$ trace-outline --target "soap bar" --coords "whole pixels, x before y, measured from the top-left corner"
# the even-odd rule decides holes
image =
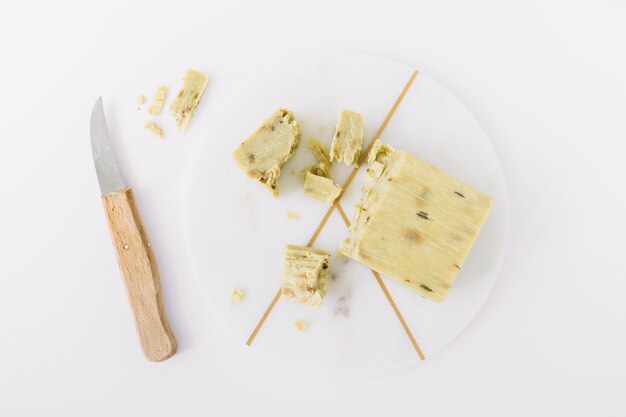
[[[492,199],[486,195],[405,152],[397,151],[376,141],[369,155],[362,200],[357,209],[350,236],[340,245],[340,253],[362,263],[412,289],[429,299],[439,302],[444,300],[471,248],[491,208]]]
[[[186,73],[183,79],[183,86],[172,103],[169,108],[170,112],[175,118],[178,129],[184,132],[188,126],[210,79],[205,75],[190,68]]]
[[[148,109],[148,113],[152,115],[160,115],[166,99],[168,91],[168,86],[159,86],[156,91],[151,103]]]
[[[293,113],[286,109],[278,109],[239,146],[233,153],[234,159],[241,170],[249,177],[258,181],[270,190],[274,195],[278,195],[277,186],[277,181],[281,171],[280,167],[286,163],[294,154],[299,143],[300,133],[300,125],[295,119]]]
[[[326,292],[327,282],[326,276],[330,254],[324,251],[303,246],[291,245],[287,245],[285,252],[285,262],[282,289],[282,296],[286,298],[308,306],[319,307]]]
[[[341,194],[342,188],[334,183],[331,179],[322,176],[316,175],[310,172],[306,172],[305,175],[304,190],[304,194],[313,198],[324,201],[330,205],[332,205],[339,195]]]
[[[330,153],[330,161],[337,160],[351,166],[359,167],[360,155],[363,143],[363,120],[361,114],[348,110],[343,109],[340,113],[332,143]]]

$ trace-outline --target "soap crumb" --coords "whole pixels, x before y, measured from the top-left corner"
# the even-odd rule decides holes
[[[162,130],[154,121],[148,120],[145,125],[144,128],[150,131],[160,138],[163,138],[163,132]]]
[[[144,95],[139,95],[137,98],[137,104],[142,105],[140,104],[144,104],[146,99]]]
[[[286,217],[292,219],[300,219],[300,215],[299,214],[288,211],[286,214]]]
[[[231,305],[236,304],[240,304],[243,302],[244,294],[243,290],[239,288],[235,288],[232,293],[231,296]]]
[[[307,327],[307,323],[302,320],[296,320],[298,321],[294,322],[294,327],[301,331],[306,331]]]

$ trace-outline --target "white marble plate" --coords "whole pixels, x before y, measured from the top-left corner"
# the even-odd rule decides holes
[[[251,83],[222,108],[216,116],[204,141],[198,145],[195,163],[190,167],[185,214],[188,249],[195,274],[205,287],[207,300],[214,314],[231,330],[232,338],[228,343],[244,343],[280,286],[285,243],[306,244],[326,211],[326,204],[303,196],[301,180],[295,173],[315,162],[307,147],[301,144],[294,158],[285,165],[279,184],[280,197],[275,199],[265,188],[247,178],[234,164],[231,153],[263,120],[279,107],[288,107],[303,124],[303,142],[312,136],[330,145],[338,112],[344,107],[359,112],[364,116],[367,144],[372,137],[413,72],[412,68],[385,59],[356,55],[333,55],[306,59],[278,69]],[[504,179],[497,157],[488,138],[478,122],[453,95],[426,75],[420,72],[380,139],[398,149],[405,150],[492,196],[495,203],[479,237],[445,302],[440,304],[429,301],[389,279],[384,280],[427,359],[448,344],[469,324],[484,302],[498,275],[506,241],[508,212]],[[336,255],[336,247],[349,233],[336,211],[331,217],[314,246],[332,252],[328,293],[321,308],[311,309],[281,299],[249,349],[259,360],[293,370],[352,378],[386,374],[418,365],[420,360],[369,269]],[[341,202],[350,217],[359,196],[361,171]],[[245,303],[230,307],[230,293],[236,287],[245,290]],[[347,167],[334,166],[331,174],[340,185],[350,171]],[[308,323],[308,331],[300,332],[292,324],[300,318]],[[286,218],[287,211],[300,214],[299,220]]]

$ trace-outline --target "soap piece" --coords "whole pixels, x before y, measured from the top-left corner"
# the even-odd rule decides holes
[[[313,174],[310,172],[305,172],[304,193],[306,195],[325,202],[331,206],[340,194],[341,194],[342,188],[334,183],[331,179],[321,176]]]
[[[258,181],[270,190],[274,195],[278,195],[277,186],[277,181],[281,171],[280,169],[294,154],[299,143],[300,135],[300,124],[295,120],[292,112],[286,109],[278,109],[239,146],[233,153],[234,159],[241,170],[249,177]]]
[[[154,95],[151,103],[148,109],[148,113],[152,115],[160,115],[162,111],[167,95],[168,91],[168,87],[164,86],[159,86],[156,91]]]
[[[210,79],[205,75],[190,68],[186,73],[183,79],[183,86],[170,106],[169,109],[176,121],[178,129],[184,132],[188,126],[199,102]]]
[[[302,304],[314,307],[319,307],[322,301],[322,297],[326,294],[327,280],[326,276],[330,254],[324,251],[302,246],[291,245],[287,245],[285,252],[285,263],[282,288],[282,296]]]
[[[232,293],[231,296],[231,305],[236,304],[240,304],[243,302],[244,294],[243,290],[238,288],[235,288]]]
[[[314,138],[310,138],[307,143],[307,145],[314,155],[318,162],[311,167],[301,172],[300,175],[304,178],[307,172],[323,177],[329,178],[329,171],[331,163],[328,149]]]
[[[328,149],[314,138],[310,138],[307,143],[307,145],[314,155],[318,162],[327,166],[328,168],[331,165],[330,156]]]
[[[137,104],[140,105],[144,104],[146,100],[144,95],[139,95],[137,98]]]
[[[298,320],[294,322],[294,327],[301,331],[306,331],[307,327],[307,323],[302,320]]]
[[[150,131],[160,138],[163,138],[163,132],[162,130],[156,122],[149,120],[145,124],[144,128]]]
[[[295,220],[300,219],[300,215],[296,213],[289,211],[286,213],[286,217],[290,219],[294,219]]]
[[[444,300],[471,248],[491,208],[492,198],[404,152],[394,150],[377,142],[369,154],[362,200],[357,209],[350,237],[341,244],[339,253],[356,260],[414,290],[429,299],[439,302]]]
[[[360,155],[363,143],[363,120],[361,114],[348,110],[343,109],[340,113],[332,143],[330,153],[330,161],[337,160],[350,166],[359,167]]]

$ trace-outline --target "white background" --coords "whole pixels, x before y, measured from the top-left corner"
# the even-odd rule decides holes
[[[182,1],[133,3],[122,1],[40,3],[4,0],[0,4],[0,292],[0,416],[46,415],[75,416],[315,415],[406,416],[626,415],[626,154],[626,56],[624,50],[626,6],[623,2],[530,1],[426,2],[311,2],[187,3]],[[182,234],[182,184],[191,154],[213,114],[244,81],[295,53],[360,52],[396,59],[421,69],[456,94],[484,126],[501,160],[509,190],[511,217],[509,243],[501,275],[482,311],[464,333],[444,351],[407,372],[369,381],[314,380],[280,373],[255,359],[254,352],[224,336],[226,331],[211,319],[200,283],[191,275]],[[116,91],[150,95],[159,82],[177,88],[179,78],[189,65],[207,71],[214,79],[186,137],[173,133],[161,142],[141,130],[117,133],[120,163],[137,196],[159,262],[167,311],[179,341],[179,353],[166,363],[152,364],[141,357],[103,215],[89,145],[89,111],[96,96]]]

